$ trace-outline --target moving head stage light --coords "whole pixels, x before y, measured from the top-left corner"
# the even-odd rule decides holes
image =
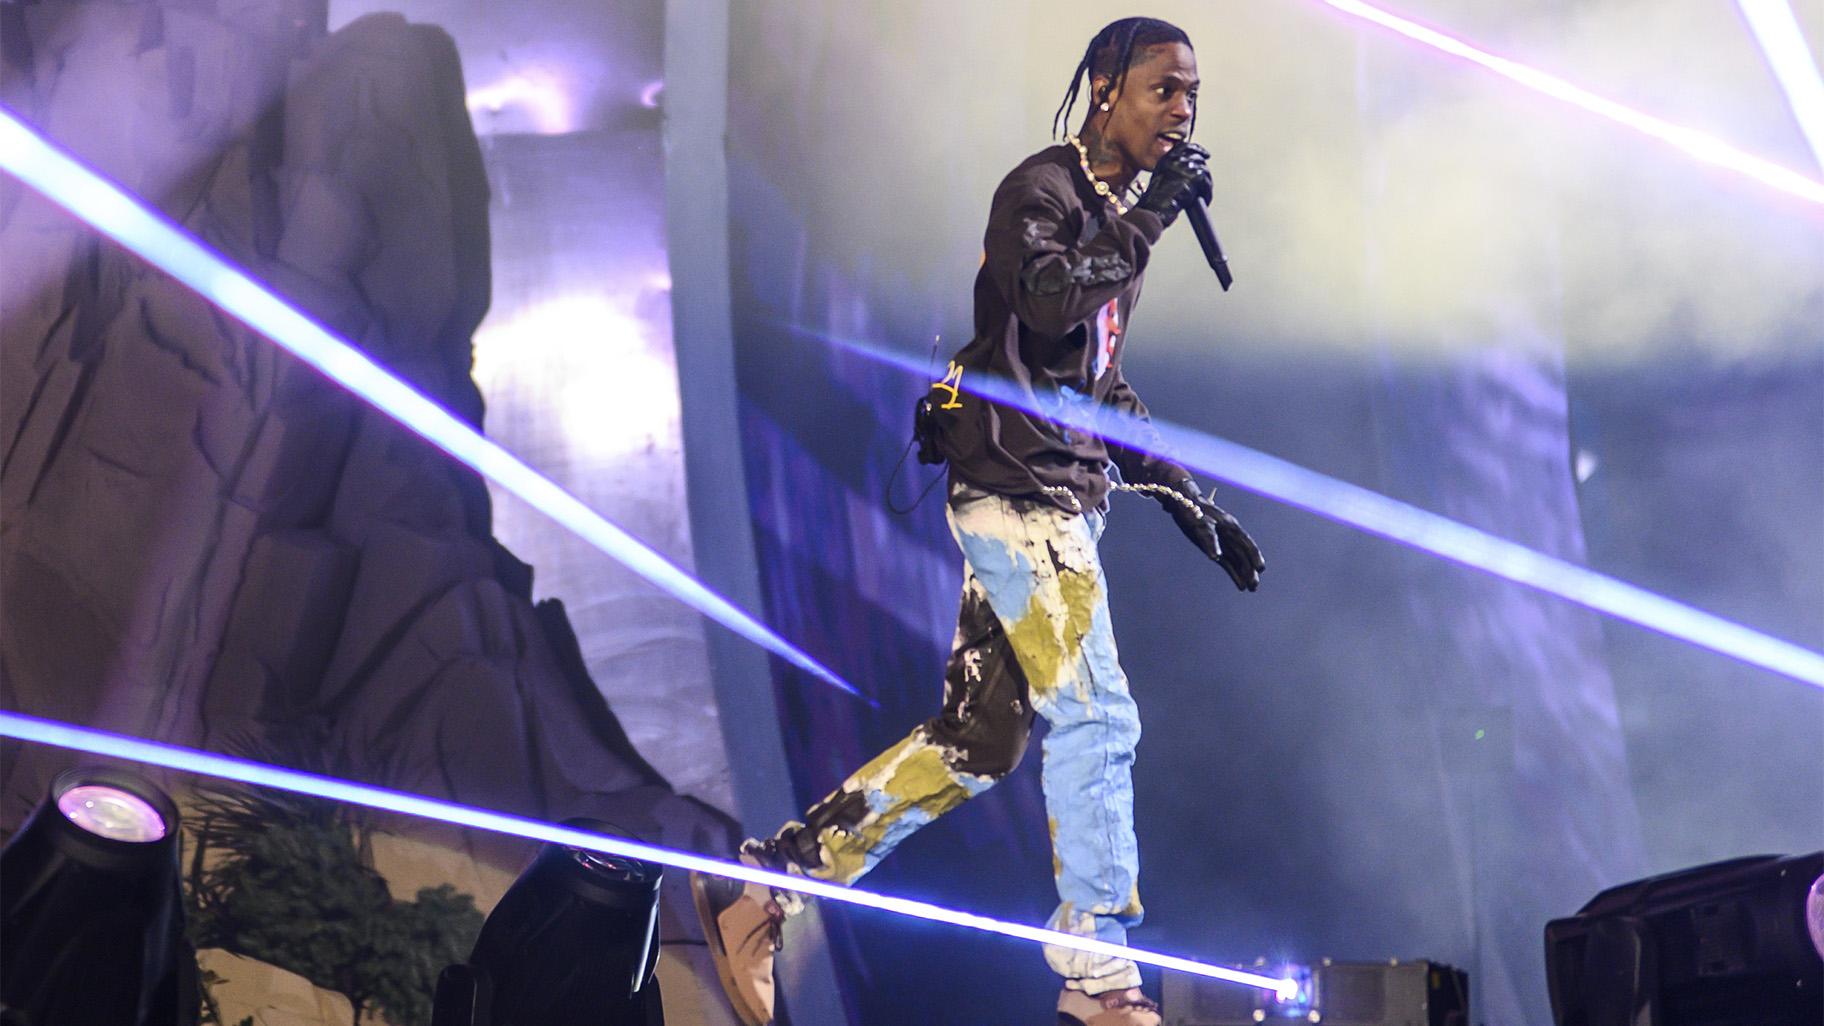
[[[548,845],[518,879],[487,918],[468,962],[444,969],[435,996],[432,1026],[663,1026],[663,1013],[655,971],[659,950],[657,927],[661,865],[576,848]],[[608,834],[619,832],[607,823],[574,819],[563,825]]]
[[[61,1026],[93,1023],[114,1026],[194,1026],[200,1015],[197,964],[185,938],[178,866],[178,811],[165,793],[133,774],[111,769],[90,768],[67,771],[53,779],[49,795],[0,853],[0,1015],[9,1026]]]
[[[1753,856],[1680,871],[1611,888],[1595,897],[1575,916],[1551,922],[1544,931],[1548,981],[1556,1026],[1813,1026],[1824,1021],[1824,961],[1808,932],[1807,893],[1824,873],[1824,852],[1798,856]]]

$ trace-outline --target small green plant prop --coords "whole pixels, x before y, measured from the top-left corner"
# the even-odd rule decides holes
[[[372,1010],[395,1026],[428,1026],[435,981],[443,966],[466,957],[484,921],[472,898],[447,884],[419,890],[413,902],[396,901],[364,855],[366,831],[357,814],[335,803],[279,792],[210,786],[199,790],[190,878],[192,935],[197,948],[217,947],[282,968],[350,999],[356,1025]]]

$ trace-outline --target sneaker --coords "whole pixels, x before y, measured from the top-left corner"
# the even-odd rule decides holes
[[[759,885],[693,872],[690,878],[694,903],[721,983],[733,1009],[744,1026],[770,1026],[774,1018],[775,994],[774,964],[776,952],[781,948],[781,928],[786,914],[767,888]],[[753,860],[744,855],[741,861],[751,865]]]
[[[1159,1005],[1149,999],[1137,988],[1113,991],[1094,996],[1067,987],[1061,993],[1058,1005],[1058,1026],[1160,1026],[1162,1019]]]

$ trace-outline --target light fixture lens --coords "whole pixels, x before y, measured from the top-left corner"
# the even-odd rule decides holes
[[[1824,958],[1824,875],[1821,875],[1810,888],[1806,906],[1806,919],[1811,941],[1821,957]]]
[[[153,806],[140,797],[122,789],[103,785],[81,785],[64,792],[57,800],[58,808],[66,818],[88,832],[113,840],[138,843],[147,843],[161,840],[166,834],[166,822]]]
[[[662,871],[660,866],[647,862],[580,848],[572,848],[567,850],[572,859],[594,875],[613,880],[640,883],[649,883],[661,877]],[[612,833],[608,829],[586,826],[581,829],[596,829],[602,833]]]

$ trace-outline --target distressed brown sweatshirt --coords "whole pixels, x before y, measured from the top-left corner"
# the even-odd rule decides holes
[[[1093,418],[1109,407],[1145,421],[1151,451],[1164,450],[1143,403],[1121,375],[1127,325],[1140,291],[1149,253],[1165,228],[1159,216],[1135,207],[1122,216],[1096,192],[1081,168],[1076,149],[1067,144],[1041,150],[1012,170],[995,192],[984,242],[984,261],[976,280],[974,338],[955,355],[946,379],[932,389],[941,443],[954,479],[996,493],[1041,499],[1069,510],[1098,508],[1111,488],[1106,465],[1112,461],[1129,483],[1169,483],[1191,475],[1168,459],[1105,441],[1095,433]],[[973,378],[995,378],[1043,416],[970,393]]]

